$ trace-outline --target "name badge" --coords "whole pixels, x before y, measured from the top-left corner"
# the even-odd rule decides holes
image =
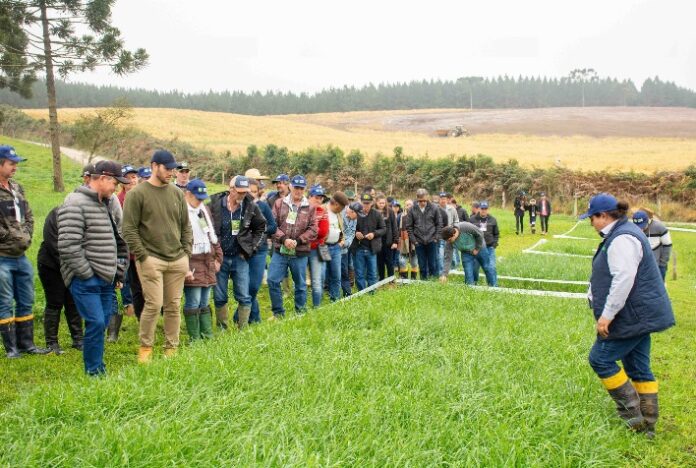
[[[290,211],[288,214],[286,221],[286,223],[290,225],[294,225],[296,221],[297,217],[297,212],[293,211]]]
[[[241,221],[239,220],[231,220],[231,232],[233,236],[234,236],[238,235],[240,228]]]
[[[199,225],[203,232],[207,233],[208,231],[208,226],[207,222],[205,218],[200,218],[198,219]]]
[[[486,232],[487,230],[487,223],[482,223],[479,228],[481,232]]]

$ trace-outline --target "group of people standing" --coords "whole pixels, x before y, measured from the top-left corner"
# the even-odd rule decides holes
[[[551,203],[548,199],[545,192],[541,192],[539,200],[533,198],[529,199],[525,191],[520,190],[514,200],[514,212],[516,223],[516,235],[524,235],[524,221],[525,213],[528,213],[529,219],[529,226],[532,234],[536,234],[536,223],[537,217],[539,217],[541,226],[541,235],[546,235],[548,232],[548,223],[552,212]]]

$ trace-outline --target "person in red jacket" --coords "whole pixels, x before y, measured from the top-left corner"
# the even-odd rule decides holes
[[[323,245],[329,232],[329,222],[328,213],[324,205],[328,198],[323,187],[318,184],[310,188],[308,200],[311,206],[315,208],[318,222],[318,231],[317,238],[311,243],[310,248],[309,264],[312,293],[312,303],[315,308],[320,306],[323,294],[323,280],[325,268],[325,263],[322,259],[319,252],[319,245]]]

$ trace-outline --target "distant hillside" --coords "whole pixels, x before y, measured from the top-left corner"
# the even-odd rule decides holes
[[[134,107],[187,109],[253,115],[308,114],[316,113],[380,110],[475,108],[480,109],[565,107],[579,107],[583,99],[583,86],[567,78],[511,77],[506,76],[494,78],[467,77],[452,81],[437,80],[375,85],[371,84],[360,88],[353,87],[331,88],[314,94],[274,92],[245,93],[237,91],[209,92],[192,94],[175,91],[161,91],[57,82],[58,106],[64,108],[109,106],[116,98],[125,97]],[[584,85],[585,106],[629,106],[696,107],[696,92],[656,78],[644,81],[639,91],[631,80],[620,81],[614,78],[604,78]],[[34,84],[33,98],[27,100],[5,89],[0,89],[0,102],[20,108],[47,107],[44,81],[40,81]]]

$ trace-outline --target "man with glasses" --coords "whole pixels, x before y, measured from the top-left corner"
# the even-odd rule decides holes
[[[88,185],[83,185],[67,196],[63,205],[58,212],[58,250],[61,267],[61,274],[65,284],[69,288],[78,311],[85,322],[83,345],[83,357],[86,374],[93,376],[103,375],[106,371],[104,360],[104,333],[114,309],[114,288],[121,288],[127,265],[128,251],[108,205],[119,202],[112,197],[119,183],[129,183],[128,179],[121,176],[121,165],[110,161],[99,161],[94,167]]]
[[[377,283],[377,255],[382,247],[382,238],[386,233],[386,226],[382,214],[373,209],[373,197],[367,192],[361,196],[362,211],[358,214],[355,237],[351,245],[351,252],[353,253],[356,284],[358,290],[362,290]]]
[[[438,258],[438,243],[441,230],[443,226],[439,208],[428,200],[428,191],[422,188],[417,190],[416,194],[417,202],[416,206],[409,210],[404,221],[404,227],[408,234],[410,242],[415,246],[416,253],[420,270],[420,275],[422,280],[426,280],[431,276],[439,277]]]
[[[126,198],[124,208],[123,236],[135,258],[145,301],[140,321],[140,347],[138,361],[145,364],[151,361],[156,327],[160,311],[163,307],[165,342],[165,356],[174,356],[179,345],[180,323],[180,303],[192,248],[192,229],[189,221],[188,208],[183,192],[170,183],[174,171],[179,165],[168,150],[156,150],[151,159],[151,175],[148,180],[131,190]]]
[[[49,350],[37,348],[34,343],[33,333],[34,329],[32,309],[34,301],[33,266],[24,253],[31,245],[34,223],[33,216],[22,187],[12,179],[17,170],[18,163],[24,161],[11,146],[4,145],[0,147],[0,330],[7,358],[20,358],[20,353],[39,354],[47,354]]]

